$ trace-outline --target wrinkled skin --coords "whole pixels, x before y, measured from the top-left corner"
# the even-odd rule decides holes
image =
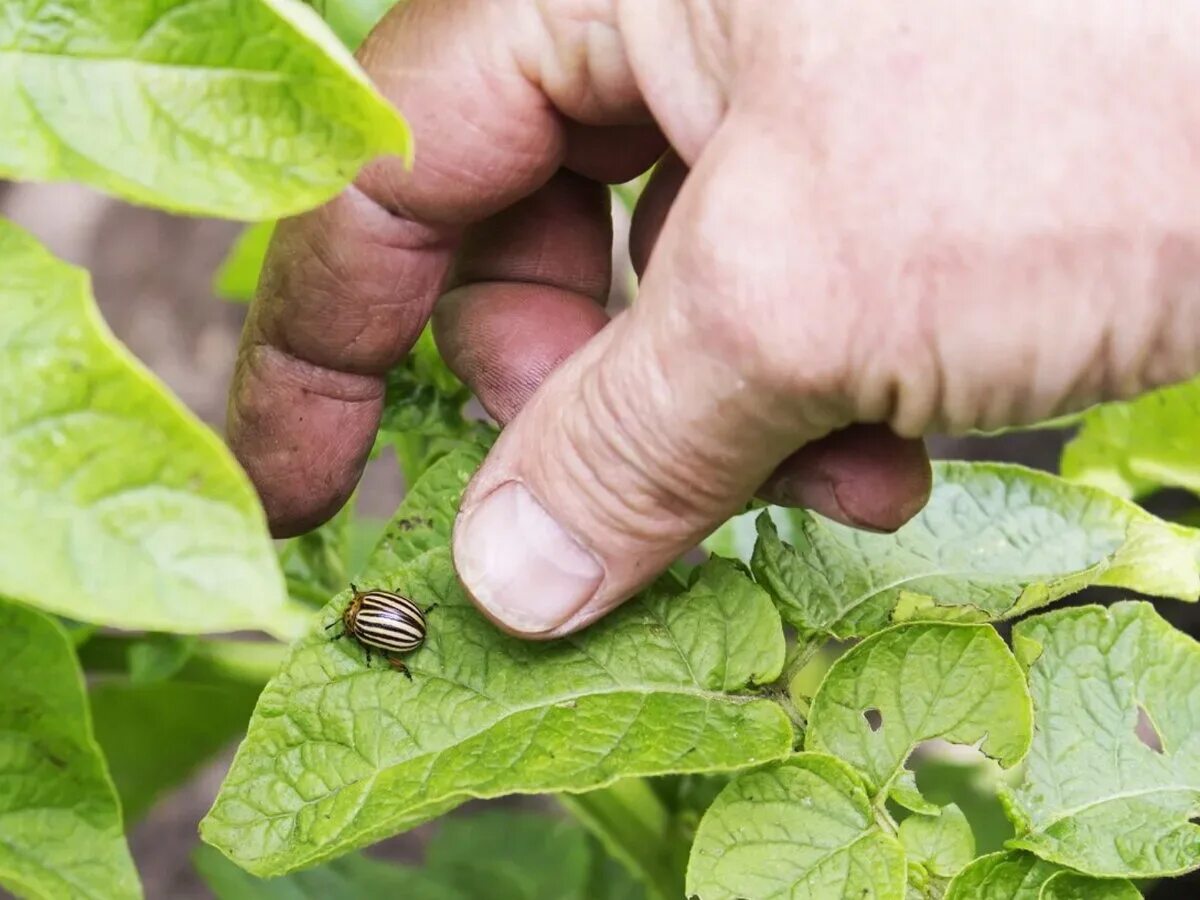
[[[508,631],[542,638],[573,632],[613,608],[757,492],[861,527],[894,530],[922,506],[930,486],[921,434],[1026,423],[1194,375],[1200,364],[1200,5],[1083,0],[971,4],[934,0],[917,8],[764,0],[411,0],[378,26],[358,56],[374,79],[411,120],[417,143],[415,168],[382,159],[328,206],[280,224],[248,324],[231,400],[230,440],[260,491],[277,534],[294,534],[324,521],[346,500],[361,472],[381,413],[384,372],[402,358],[431,314],[446,360],[507,427],[467,494],[453,544],[460,576],[483,610]],[[631,251],[643,278],[637,306],[609,322],[599,306],[608,291],[611,230],[603,184],[642,172],[670,146],[674,151],[658,169],[635,218]]]

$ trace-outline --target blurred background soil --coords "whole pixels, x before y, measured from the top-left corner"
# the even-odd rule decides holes
[[[233,368],[245,307],[215,298],[211,278],[243,226],[234,223],[172,216],[161,212],[129,206],[75,185],[8,185],[0,182],[0,214],[27,228],[59,256],[91,271],[98,303],[113,332],[195,412],[220,432],[224,424],[226,391]],[[198,773],[188,784],[164,798],[132,829],[131,844],[149,899],[191,900],[211,896],[191,868],[190,853],[196,842],[196,825],[212,801],[231,756],[231,749]],[[935,456],[1003,459],[1054,470],[1065,433],[1041,431],[990,439],[934,439],[930,443]],[[384,457],[369,468],[359,506],[364,515],[385,519],[392,513],[403,494],[403,484],[393,460]],[[430,826],[388,841],[372,854],[409,861],[418,861]],[[1194,606],[1164,603],[1160,610],[1195,637],[1200,633],[1200,614]],[[1149,505],[1157,512],[1173,516],[1196,508],[1192,497],[1166,492]],[[1181,879],[1152,893],[1156,900],[1200,897],[1200,880]],[[544,808],[553,801],[536,798],[516,798],[503,805]],[[627,266],[620,237],[625,224],[618,208],[616,263]],[[613,308],[627,299],[619,295],[625,280],[618,278]]]

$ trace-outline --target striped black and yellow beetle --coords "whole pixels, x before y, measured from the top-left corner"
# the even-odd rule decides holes
[[[435,609],[436,603],[424,612],[412,601],[398,594],[380,589],[360,590],[352,584],[353,597],[340,618],[326,626],[326,631],[341,622],[345,630],[333,639],[349,635],[365,648],[368,666],[372,650],[379,650],[392,667],[401,671],[411,680],[412,676],[403,662],[395,658],[394,654],[412,652],[423,644],[427,632],[426,613]]]

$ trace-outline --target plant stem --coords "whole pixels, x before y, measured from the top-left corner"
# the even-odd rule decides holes
[[[205,683],[222,682],[234,682],[263,686],[278,671],[288,647],[275,641],[254,640],[202,639],[197,641],[189,657],[174,678],[179,680]],[[96,635],[79,648],[80,661],[88,674],[125,674],[128,670],[128,650],[140,638],[132,635]]]
[[[558,794],[557,799],[574,817],[598,838],[608,851],[644,883],[650,900],[678,900],[685,892],[686,847],[679,847],[674,833],[672,816],[646,780],[639,778],[629,778],[602,789],[582,794]]]

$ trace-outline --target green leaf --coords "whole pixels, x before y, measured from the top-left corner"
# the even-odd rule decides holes
[[[593,841],[593,863],[586,894],[587,900],[646,900],[647,894],[641,883],[635,880],[626,868],[605,852],[598,842]]]
[[[238,238],[214,278],[213,289],[218,296],[237,302],[248,302],[253,299],[275,226],[275,222],[261,222],[247,227]]]
[[[830,753],[857,767],[874,793],[887,792],[912,751],[923,741],[940,738],[953,743],[974,745],[1007,768],[1020,761],[1029,747],[1031,732],[1030,701],[1019,666],[998,634],[991,626],[944,623],[926,623],[894,627],[862,641],[834,663],[812,702],[804,749]]]
[[[311,10],[295,0],[230,0],[217,6],[200,0],[65,0],[50,5],[36,0],[9,0],[0,27],[0,176],[35,181],[80,181],[127,199],[176,211],[254,220],[280,217],[314,207],[341,190],[366,162],[379,154],[409,154],[409,132],[398,112],[374,89],[346,49]]]
[[[883,535],[854,530],[802,510],[774,510],[757,518],[758,540],[751,562],[757,580],[773,594],[786,620],[805,633],[827,633],[843,638],[868,634],[894,621],[941,618],[976,621],[1012,618],[1095,584],[1125,588],[1153,595],[1195,601],[1200,594],[1200,532],[1164,522],[1132,504],[1095,489],[1017,466],[973,463],[938,463],[932,497],[924,510],[895,534]]]
[[[370,900],[378,900],[382,897],[396,897],[405,900],[476,900],[438,875],[410,867],[375,861],[353,854],[313,869],[270,880],[260,879],[239,868],[212,847],[200,846],[193,851],[193,864],[218,900]]]
[[[939,816],[942,807],[926,799],[919,790],[916,781],[915,774],[907,769],[902,769],[893,782],[889,790],[889,799],[901,807],[909,811],[927,816]]]
[[[1058,611],[1019,623],[1014,630],[1014,647],[1027,672],[1035,710],[1034,740],[1022,782],[1009,799],[1018,834],[1007,846],[1032,851],[1043,858],[1097,876],[1140,878],[1173,875],[1200,867],[1200,827],[1188,821],[1200,812],[1200,645],[1172,627],[1147,604],[1125,602],[1108,608],[1084,607]],[[1161,753],[1148,734],[1138,735],[1139,722],[1161,742]]]
[[[1200,495],[1200,461],[1195,448],[1200,445],[1200,378],[1143,395],[1132,401],[1098,406],[1083,414],[1080,432],[1064,449],[1060,465],[1063,476],[1072,480],[1096,486],[1123,497],[1136,498],[1163,487],[1179,487]]]
[[[394,445],[407,484],[414,484],[435,461],[455,449],[489,446],[496,436],[495,428],[485,423],[466,419],[463,408],[471,398],[470,390],[446,367],[435,345],[431,329],[427,327],[405,360],[388,374],[384,409],[378,441]]]
[[[455,885],[467,897],[494,900],[590,900],[586,895],[592,861],[591,848],[585,832],[573,822],[549,819],[543,816],[492,812],[470,817],[456,817],[445,821],[435,840],[430,843],[426,857],[426,869]]]
[[[87,274],[54,258],[26,233],[0,219],[0,507],[0,547],[21,565],[0,566],[0,594],[70,618],[130,629],[184,633],[264,629],[278,635],[295,635],[299,619],[288,602],[261,506],[248,481],[219,439],[172,397],[107,331],[90,296]]]
[[[124,838],[116,793],[93,735],[82,678],[69,637],[53,620],[32,610],[0,600],[0,697],[0,828],[0,883],[24,897],[111,900],[141,897],[141,890]]]
[[[533,643],[504,636],[480,615],[461,590],[445,547],[389,570],[373,565],[375,585],[400,592],[426,607],[437,602],[424,647],[406,658],[413,680],[386,669],[365,669],[361,648],[316,634],[297,643],[279,675],[268,685],[214,808],[202,824],[202,836],[255,874],[276,874],[309,865],[425,821],[472,797],[595,789],[629,776],[729,770],[784,756],[795,738],[782,708],[748,690],[779,677],[785,652],[781,623],[768,598],[731,563],[713,562],[686,593],[663,582],[579,635],[553,642]],[[349,597],[343,594],[324,612],[323,621],[333,621]]]
[[[825,900],[901,900],[905,895],[906,864],[903,849],[895,838],[879,829],[868,793],[855,771],[837,758],[804,752],[781,764],[740,775],[719,795],[700,824],[688,867],[687,894],[706,900],[723,900],[813,897]]]
[[[663,900],[677,900],[683,893],[688,848],[692,842],[679,832],[679,822],[655,791],[651,779],[628,778],[599,790],[584,793],[559,795],[559,802],[598,839],[612,856],[617,859],[644,885],[651,896]]]
[[[348,48],[356,49],[372,28],[392,6],[396,4],[397,0],[304,0],[317,10]]]
[[[348,563],[350,553],[351,531],[355,518],[356,501],[353,497],[333,518],[317,528],[285,542],[279,554],[291,594],[323,606],[329,596],[343,591],[350,576]]]
[[[191,636],[179,636],[167,634],[148,634],[130,645],[127,656],[130,681],[136,684],[146,684],[171,678],[185,665],[196,644],[196,639]]]
[[[203,684],[175,681],[140,685],[110,679],[97,684],[89,691],[97,740],[106,757],[129,824],[137,821],[165,791],[182,784],[203,764],[245,731],[259,691],[255,687],[235,683]]]
[[[448,454],[434,463],[406,494],[404,500],[364,568],[364,579],[385,578],[388,573],[415,559],[430,550],[447,547],[462,494],[483,458],[482,449],[466,446]]]
[[[949,805],[941,808],[937,815],[911,815],[900,824],[898,836],[909,860],[917,862],[932,875],[947,878],[951,877],[972,860],[975,855],[974,837],[967,818],[957,806]]]
[[[999,796],[1002,782],[1016,780],[1020,767],[1006,772],[983,755],[969,755],[958,752],[937,752],[928,746],[920,757],[913,760],[920,796],[939,806],[953,803],[963,811],[971,825],[977,853],[990,853],[1001,849],[1014,832]],[[894,791],[889,799],[895,799]]]
[[[338,593],[361,572],[388,524],[386,520],[367,518],[358,513],[356,500],[352,498],[332,519],[316,529],[285,542],[279,552],[291,596],[313,605],[324,606],[331,595]]]
[[[493,812],[446,820],[428,846],[424,868],[384,864],[354,854],[307,871],[264,882],[242,871],[211,848],[201,848],[194,854],[197,867],[219,900],[305,900],[399,897],[410,900],[477,900],[600,900],[588,887],[598,860],[585,832],[572,823],[531,814]],[[631,894],[616,895],[623,900],[630,900]]]
[[[1141,895],[1128,880],[1101,880],[1087,877],[1042,860],[1031,854],[1015,852],[998,852],[979,858],[962,870],[951,882],[943,900],[1140,900]]]

